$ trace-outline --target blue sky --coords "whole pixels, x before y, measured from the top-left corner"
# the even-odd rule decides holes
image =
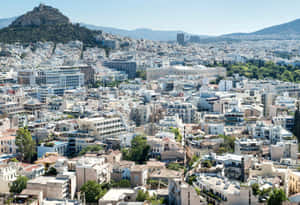
[[[295,19],[300,18],[300,0],[45,0],[41,1],[33,0],[1,0],[0,13],[0,18],[18,16],[31,9],[40,3],[43,3],[58,8],[74,22],[82,22],[90,24],[128,29],[143,28],[147,28],[163,30],[181,30],[195,34],[203,34],[216,35],[237,32],[251,32],[269,26],[287,22]]]

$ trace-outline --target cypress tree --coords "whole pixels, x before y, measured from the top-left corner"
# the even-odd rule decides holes
[[[299,142],[300,140],[300,102],[297,102],[297,108],[294,115],[294,122],[293,133],[297,138]]]

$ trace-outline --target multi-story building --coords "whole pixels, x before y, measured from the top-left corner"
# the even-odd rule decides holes
[[[146,124],[148,121],[149,123],[150,113],[150,107],[146,105],[137,105],[137,106],[132,108],[130,114],[130,119],[134,121],[136,124],[136,126],[140,126]]]
[[[293,171],[289,170],[288,173],[288,194],[289,196],[295,194],[299,193],[300,191],[300,172]]]
[[[224,114],[225,122],[226,125],[237,126],[242,125],[244,120],[244,113],[239,110],[238,108],[235,108],[231,110],[232,111],[227,112]]]
[[[100,184],[102,183],[109,182],[110,180],[110,165],[106,162],[104,157],[82,157],[77,161],[76,166],[76,168],[77,190],[81,190],[80,189],[86,182],[90,180],[95,181]]]
[[[42,158],[46,153],[53,153],[55,152],[62,156],[66,156],[68,153],[68,142],[58,141],[52,141],[54,142],[42,143],[39,147],[38,145],[37,150],[38,158]]]
[[[272,93],[265,93],[263,94],[262,95],[261,102],[262,102],[264,110],[263,111],[264,117],[269,117],[270,115],[270,108],[274,103],[274,94]]]
[[[95,70],[92,66],[86,65],[80,65],[76,66],[60,66],[59,68],[62,70],[66,70],[73,69],[77,70],[77,69],[81,70],[79,71],[84,74],[84,84],[86,85],[94,83],[95,75]]]
[[[130,177],[131,185],[136,186],[145,186],[147,184],[148,174],[148,170],[147,166],[143,165],[136,165],[132,167],[130,171]]]
[[[260,153],[262,150],[262,145],[263,145],[262,141],[259,141],[255,139],[247,139],[241,138],[243,139],[236,139],[234,143],[234,153],[237,154],[254,154],[252,155],[260,154]]]
[[[2,193],[9,192],[9,187],[11,183],[17,179],[18,174],[17,172],[19,167],[17,163],[11,163],[7,164],[1,164],[0,167],[0,184],[1,184],[0,188],[0,192]]]
[[[249,175],[249,170],[251,166],[252,162],[252,161],[248,155],[228,154],[221,156],[213,156],[213,160],[215,160],[217,164],[223,164],[224,168],[224,172],[226,177],[243,181],[245,181],[248,179]]]
[[[185,41],[184,36],[186,35],[183,33],[178,33],[177,36],[177,43],[180,45],[184,45]]]
[[[79,125],[79,129],[83,131],[86,131],[97,138],[98,139],[104,139],[110,137],[115,137],[123,133],[127,130],[123,121],[120,117],[104,118],[106,117],[98,117],[96,118],[89,118],[81,119],[78,121]]]
[[[193,104],[189,103],[173,102],[167,102],[165,106],[167,111],[167,115],[171,116],[178,115],[179,117],[183,122],[184,123],[192,123],[196,122],[196,113],[197,109],[196,108]]]
[[[24,86],[28,85],[26,86],[31,86],[35,85],[36,81],[36,71],[34,70],[20,70],[18,73],[17,80],[18,84],[24,85]]]
[[[38,71],[38,75],[36,80],[37,84],[45,86],[56,87],[67,89],[73,89],[84,86],[84,74],[79,71],[81,70],[77,69],[43,69],[45,70],[40,70]]]
[[[257,122],[256,125],[251,128],[250,127],[250,132],[254,138],[263,138],[268,139],[274,144],[277,142],[284,140],[289,140],[293,138],[293,134],[282,127],[281,126],[267,125],[262,122]]]
[[[105,66],[109,68],[118,70],[119,71],[123,71],[127,73],[128,74],[128,78],[132,79],[135,78],[136,74],[137,67],[137,63],[133,61],[122,60],[118,59],[120,60],[105,61],[103,64],[103,66]]]
[[[220,76],[225,78],[226,74],[226,69],[222,67],[214,67],[216,68],[208,67],[198,65],[193,67],[187,66],[175,66],[160,68],[153,68],[147,69],[147,80],[156,80],[162,77],[171,76],[182,76],[191,75],[195,76],[196,75],[202,78],[214,79]]]
[[[75,194],[71,193],[70,186],[70,182],[68,178],[60,177],[51,177],[41,176],[34,179],[28,181],[27,184],[26,191],[30,191],[33,192],[38,190],[39,192],[40,190],[43,192],[43,196],[44,198],[55,199],[68,199],[72,197],[70,196]]]
[[[271,160],[278,161],[280,161],[281,158],[286,158],[297,159],[298,148],[298,144],[297,141],[286,141],[282,142],[278,142],[275,144],[270,145],[270,148]]]
[[[277,117],[273,117],[272,121],[274,124],[275,125],[281,126],[287,130],[290,131],[292,131],[294,126],[294,117],[292,116],[275,116]]]
[[[0,135],[0,153],[13,154],[15,154],[17,149],[17,146],[15,144],[15,137],[16,139],[15,133],[12,135],[6,135],[4,132],[4,136],[1,132]],[[7,133],[10,134],[10,132]]]

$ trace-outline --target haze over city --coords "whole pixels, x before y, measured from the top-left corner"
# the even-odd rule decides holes
[[[81,22],[89,24],[126,29],[146,28],[158,30],[181,30],[192,34],[211,35],[218,35],[239,32],[253,32],[262,28],[294,20],[300,17],[299,13],[300,3],[298,0],[289,0],[285,1],[279,0],[248,0],[244,1],[232,0],[212,0],[208,1],[202,0],[190,0],[186,1],[178,0],[113,0],[109,1],[103,0],[87,0],[83,1],[77,0],[46,0],[42,1],[34,0],[11,0],[3,2],[0,8],[0,18],[6,18],[21,15],[24,10],[29,10],[39,3],[43,3],[48,4],[59,9],[68,16],[73,22]]]

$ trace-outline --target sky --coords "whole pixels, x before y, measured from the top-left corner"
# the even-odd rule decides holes
[[[266,27],[283,23],[300,18],[300,0],[42,0],[1,0],[0,13],[0,18],[4,18],[18,16],[30,10],[41,3],[57,8],[70,18],[72,22],[81,22],[101,26],[105,26],[125,29],[148,28],[156,30],[181,30],[192,34],[213,35],[218,35],[239,32],[252,32]]]

